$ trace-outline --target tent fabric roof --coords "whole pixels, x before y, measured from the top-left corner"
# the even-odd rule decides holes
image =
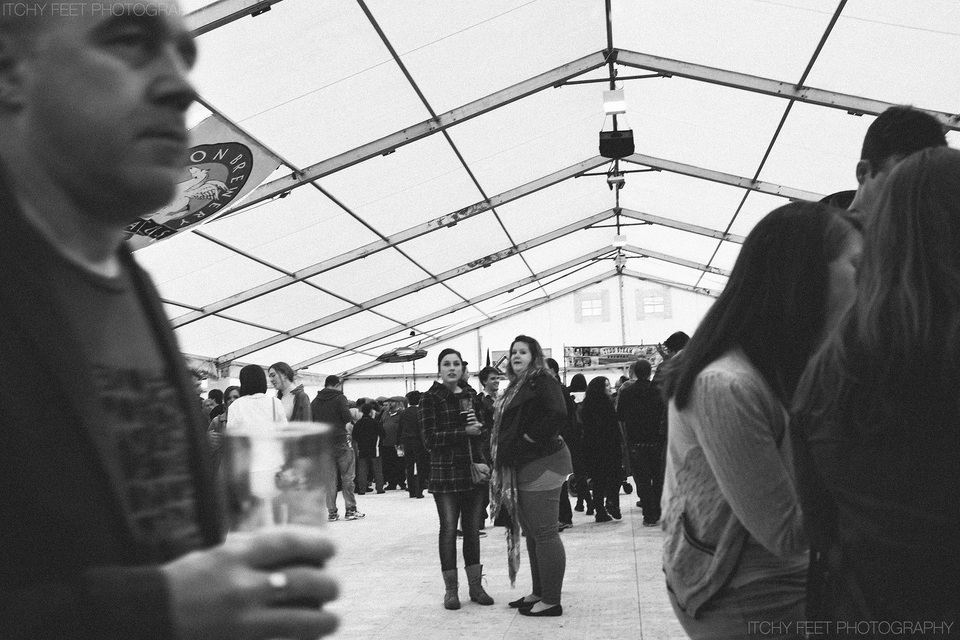
[[[230,214],[136,253],[157,282],[185,352],[218,361],[285,362],[327,371],[363,370],[386,350],[405,344],[412,329],[428,342],[617,274],[612,241],[618,221],[627,237],[625,272],[709,295],[722,289],[743,237],[768,211],[789,201],[855,188],[854,169],[866,127],[886,104],[906,103],[939,113],[957,146],[960,63],[960,34],[960,6],[950,0],[903,3],[850,0],[611,1],[610,44],[604,0],[476,0],[472,2],[361,0],[183,0],[189,26],[198,29],[201,56],[193,77],[203,101],[188,114],[194,124],[214,111],[276,153],[287,163]],[[627,184],[620,192],[610,190],[603,176],[611,162],[598,156],[597,141],[612,61],[624,90],[637,153],[619,163]],[[212,17],[267,8],[261,15],[211,24]]]

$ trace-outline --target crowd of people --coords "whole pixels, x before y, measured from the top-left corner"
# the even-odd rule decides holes
[[[172,0],[156,0],[168,10],[133,16],[126,2],[111,2],[101,16],[36,20],[0,15],[0,456],[0,523],[0,638],[315,638],[333,632],[338,618],[323,607],[337,597],[338,582],[325,567],[334,550],[321,529],[291,526],[228,538],[215,470],[225,434],[247,423],[318,421],[331,424],[333,464],[325,501],[329,520],[339,520],[338,499],[343,492],[344,520],[359,520],[356,494],[403,487],[414,500],[431,492],[439,515],[438,551],[446,609],[458,610],[457,531],[472,602],[494,604],[483,586],[479,539],[485,512],[505,527],[510,582],[516,580],[523,539],[531,574],[531,592],[507,605],[530,617],[560,617],[566,556],[560,533],[569,522],[569,495],[601,523],[621,518],[620,489],[632,473],[645,524],[663,527],[665,586],[677,618],[692,638],[892,636],[959,633],[960,547],[952,542],[960,523],[960,151],[948,147],[938,120],[909,106],[889,108],[870,125],[856,171],[859,189],[848,211],[826,203],[793,203],[772,211],[747,235],[727,286],[688,342],[679,332],[665,341],[656,373],[640,360],[615,395],[609,379],[574,377],[566,389],[535,338],[520,334],[511,344],[501,393],[498,370],[481,371],[482,393],[471,389],[461,353],[447,347],[439,353],[437,382],[422,394],[349,403],[334,375],[311,402],[288,364],[243,367],[238,385],[199,402],[155,288],[122,241],[126,224],[170,200],[188,146],[183,114],[197,96],[186,77],[197,52]],[[37,402],[38,380],[59,402]]]

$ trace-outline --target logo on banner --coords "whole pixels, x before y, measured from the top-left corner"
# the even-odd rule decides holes
[[[176,195],[167,206],[133,223],[126,228],[126,232],[156,240],[161,240],[218,214],[237,197],[250,177],[254,164],[253,153],[249,147],[239,142],[228,142],[216,144],[196,146],[190,149],[189,163],[184,170],[176,187]]]

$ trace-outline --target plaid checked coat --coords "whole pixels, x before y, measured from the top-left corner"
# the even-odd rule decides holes
[[[430,475],[428,490],[432,493],[466,492],[475,490],[470,471],[471,460],[468,448],[468,437],[460,416],[459,398],[443,384],[437,382],[423,395],[420,404],[420,417],[423,436],[430,455]],[[482,462],[482,436],[473,438],[472,447],[475,462]],[[476,395],[475,390],[468,386],[460,389],[460,394],[466,395],[472,403]],[[489,433],[485,432],[488,439]]]

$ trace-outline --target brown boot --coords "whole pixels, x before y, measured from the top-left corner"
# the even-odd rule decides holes
[[[458,577],[456,569],[448,570],[442,572],[445,586],[444,607],[449,610],[456,610],[460,608],[460,603],[458,595]]]
[[[486,593],[481,583],[482,575],[482,565],[477,564],[466,566],[465,569],[468,579],[470,600],[482,605],[490,605],[494,604],[494,600]]]

